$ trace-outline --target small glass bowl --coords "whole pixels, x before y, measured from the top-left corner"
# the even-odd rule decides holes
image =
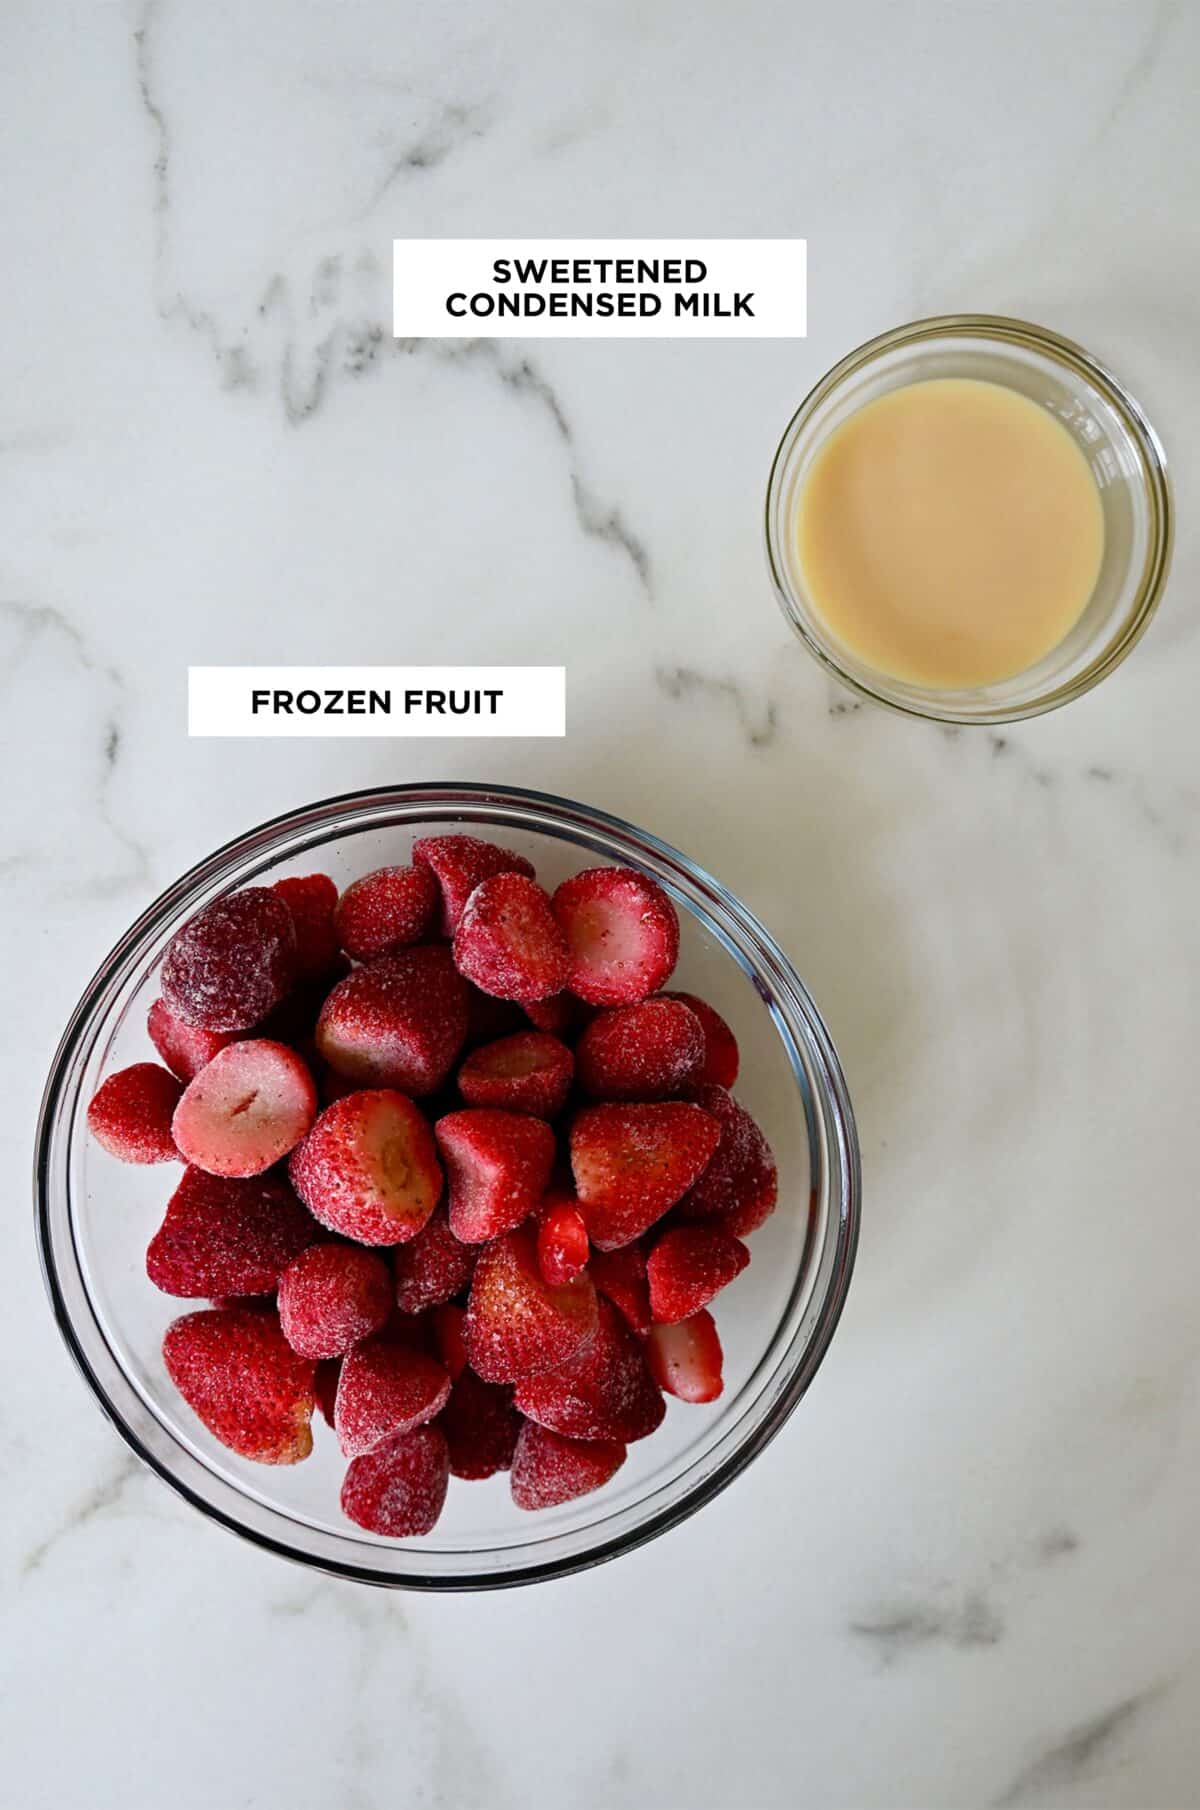
[[[1163,447],[1140,406],[1116,379],[1081,347],[1043,328],[1005,316],[955,315],[924,320],[896,328],[853,351],[822,378],[795,412],[776,451],[768,484],[765,525],[768,563],[783,612],[807,648],[838,679],[868,698],[906,713],[942,722],[1000,724],[1049,711],[1083,694],[1111,672],[1131,650],[1149,622],[1167,578],[1173,535],[1173,509]],[[1008,679],[985,687],[943,690],[909,683],[869,666],[834,637],[807,593],[795,540],[798,498],[816,454],[835,428],[868,403],[899,386],[937,378],[972,378],[1006,385],[1053,412],[1083,451],[1101,494],[1106,546],[1101,571],[1088,607],[1066,638],[1035,666]]]
[[[328,1572],[385,1586],[462,1590],[544,1580],[612,1558],[676,1524],[718,1493],[776,1434],[810,1383],[833,1334],[849,1284],[859,1225],[860,1174],[853,1114],[836,1054],[812,1000],[778,945],[726,888],[657,838],[589,807],[527,791],[436,784],[398,787],[335,798],[273,820],[222,848],[178,880],[131,927],[89,984],[66,1030],[46,1087],[38,1135],[35,1183],[37,1226],[46,1283],[61,1333],[101,1406],[137,1455],[195,1507],[259,1545]],[[421,1540],[388,1541],[360,1530],[341,1515],[337,1497],[344,1466],[331,1431],[315,1416],[313,1455],[301,1465],[273,1468],[245,1462],[214,1441],[172,1388],[159,1353],[165,1326],[192,1305],[160,1295],[144,1276],[144,1250],[176,1182],[169,1167],[131,1168],[113,1160],[87,1136],[86,1105],[105,1073],[150,1054],[144,1025],[165,947],[182,922],[218,894],[292,873],[327,870],[339,885],[377,865],[406,860],[415,836],[472,830],[526,854],[550,887],[581,866],[610,862],[636,866],[665,886],[681,912],[681,956],[673,984],[705,995],[730,1020],[742,1048],[738,1094],[762,1123],[780,1163],[780,1206],[753,1239],[753,1263],[721,1297],[717,1314],[726,1357],[724,1395],[707,1408],[672,1401],[659,1433],[630,1447],[626,1465],[603,1491],[541,1514],[515,1510],[504,1475],[479,1484],[454,1480],[437,1530]]]

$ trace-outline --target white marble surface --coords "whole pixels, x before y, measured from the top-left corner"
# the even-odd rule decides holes
[[[1008,1804],[1171,1810],[1200,1803],[1197,1022],[1200,1005],[1196,484],[1200,12],[1109,0],[1016,4],[462,4],[8,0],[1,19],[0,590],[6,756],[4,1150],[2,1803],[25,1810],[383,1810],[820,1810]],[[470,1600],[389,1597],[307,1576],[207,1526],[125,1456],[59,1348],[37,1277],[25,1183],[35,1104],[59,1027],[87,975],[131,917],[188,862],[265,814],[357,784],[435,776],[515,780],[586,797],[656,829],[722,875],[781,936],[810,982],[842,1050],[861,1120],[868,1195],[859,1270],[832,1354],[792,1425],[734,1488],[689,1525],[619,1564],[556,1586]],[[1042,318],[1104,353],[1143,398],[1173,454],[1182,532],[1168,601],[1128,667],[1083,703],[1007,734],[945,734],[852,704],[791,643],[767,588],[759,542],[760,495],[774,438],[806,385],[843,350],[901,318],[963,306]],[[387,311],[390,238],[418,234],[808,235],[812,336],[789,344],[392,345]],[[184,736],[187,662],[567,660],[572,733],[559,743],[191,743]]]

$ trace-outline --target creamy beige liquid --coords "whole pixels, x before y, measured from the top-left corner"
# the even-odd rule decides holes
[[[810,603],[837,640],[867,664],[910,683],[942,689],[985,685],[1023,672],[1059,644],[1083,613],[1096,583],[1105,545],[1100,494],[1081,450],[1063,426],[1041,406],[1003,385],[967,379],[937,379],[904,386],[867,404],[835,429],[817,455],[800,493],[795,543]]]

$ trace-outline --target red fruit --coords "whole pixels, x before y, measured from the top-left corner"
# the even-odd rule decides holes
[[[684,1401],[697,1404],[712,1401],[723,1392],[722,1369],[723,1355],[716,1327],[711,1315],[702,1309],[689,1318],[676,1324],[654,1326],[646,1342],[646,1357],[653,1376],[663,1390]]]
[[[391,866],[369,872],[350,885],[337,902],[335,917],[336,938],[344,952],[358,961],[367,961],[396,949],[419,942],[429,933],[439,902],[439,891],[432,872],[425,866]]]
[[[631,869],[614,867],[583,870],[559,886],[553,897],[553,910],[567,938],[570,954],[569,989],[591,1004],[605,1006],[638,1003],[659,989],[670,975],[678,956],[679,926],[676,910],[665,892],[653,880]]]
[[[273,883],[271,889],[286,905],[291,913],[296,935],[296,976],[301,981],[323,977],[337,961],[338,941],[334,928],[334,912],[338,897],[336,885],[328,875],[318,873],[305,876],[289,876]]]
[[[455,1383],[438,1423],[446,1436],[451,1474],[463,1479],[481,1480],[510,1468],[521,1422],[512,1404],[512,1388],[485,1382],[467,1369]]]
[[[348,1518],[372,1533],[395,1539],[427,1534],[435,1526],[445,1500],[449,1476],[446,1440],[439,1427],[422,1426],[413,1432],[387,1442],[378,1450],[354,1460],[348,1467],[341,1491],[341,1507]]]
[[[525,1378],[516,1384],[515,1405],[526,1417],[566,1437],[589,1440],[614,1440],[624,1444],[649,1436],[659,1426],[665,1414],[665,1402],[643,1356],[641,1343],[609,1301],[601,1298],[597,1331],[591,1341],[565,1364],[552,1371]]]
[[[285,1044],[260,1038],[230,1043],[189,1083],[175,1110],[172,1124],[173,1138],[186,1160],[218,1176],[247,1177],[265,1172],[295,1147],[310,1129],[317,1111],[317,1095],[312,1076],[299,1056]]]
[[[606,1104],[586,1108],[577,1115],[570,1130],[570,1154],[576,1189],[592,1244],[608,1251],[633,1241],[682,1197],[700,1175],[716,1150],[721,1134],[717,1121],[691,1103],[672,1102],[628,1105]]]
[[[447,949],[434,945],[423,945],[389,954],[351,973],[332,990],[321,1011],[316,1030],[317,1049],[332,1068],[365,1086],[394,1087],[414,1096],[432,1094],[450,1072],[465,1040],[467,1025],[467,991]]]
[[[286,1267],[321,1235],[317,1225],[280,1176],[265,1176],[248,1179],[220,1178],[189,1166],[167,1207],[165,1217],[146,1250],[146,1271],[152,1283],[166,1294],[191,1298],[256,1296],[272,1293]]]
[[[610,1252],[593,1251],[589,1264],[589,1272],[598,1291],[616,1307],[632,1330],[641,1337],[649,1332],[652,1322],[646,1273],[647,1263],[643,1245],[636,1242]]]
[[[346,1237],[371,1245],[398,1244],[415,1237],[431,1216],[442,1192],[443,1180],[430,1128],[418,1108],[402,1094],[389,1090],[371,1090],[352,1094],[326,1107],[290,1160],[290,1176],[297,1193],[322,1224]]]
[[[171,1380],[213,1436],[241,1456],[261,1463],[290,1464],[306,1458],[313,1447],[310,1423],[314,1400],[314,1365],[290,1349],[274,1313],[237,1308],[203,1310],[180,1317],[168,1328],[163,1341],[164,1362]]]
[[[457,1382],[467,1368],[468,1360],[465,1335],[466,1314],[464,1309],[456,1305],[445,1303],[433,1309],[430,1315],[438,1354],[453,1383]]]
[[[341,1358],[319,1361],[315,1366],[314,1394],[316,1406],[329,1427],[333,1429],[337,1386],[341,1368]]]
[[[293,1349],[305,1357],[324,1360],[343,1356],[351,1347],[386,1325],[392,1309],[392,1278],[385,1260],[372,1252],[341,1244],[311,1245],[288,1266],[279,1280],[278,1309],[282,1329]]]
[[[173,1074],[186,1084],[233,1038],[233,1033],[209,1031],[188,1025],[174,1015],[161,997],[152,1003],[147,1017],[147,1031],[160,1057]]]
[[[209,1030],[234,1032],[255,1026],[287,993],[296,975],[297,941],[293,918],[285,901],[269,888],[252,887],[213,901],[178,931],[167,948],[161,972],[161,993],[172,1013],[186,1023]]]
[[[444,1369],[431,1357],[385,1335],[374,1336],[355,1346],[343,1359],[335,1406],[335,1427],[343,1454],[352,1458],[374,1450],[387,1439],[412,1431],[438,1414],[448,1398],[451,1383]]]
[[[751,1115],[719,1086],[694,1088],[690,1096],[720,1125],[721,1135],[715,1156],[690,1191],[678,1205],[677,1220],[715,1220],[722,1230],[737,1237],[747,1237],[763,1223],[776,1206],[778,1191],[777,1167],[768,1142]]]
[[[460,1241],[452,1231],[445,1210],[438,1210],[412,1240],[397,1248],[394,1255],[394,1299],[400,1309],[413,1315],[448,1301],[469,1284],[477,1255],[475,1248]]]
[[[687,1005],[655,997],[638,1004],[602,1012],[586,1027],[577,1045],[576,1059],[580,1084],[593,1097],[609,1101],[648,1101],[677,1097],[698,1072],[704,1058],[705,1044],[700,1022]]]
[[[608,1482],[625,1461],[626,1447],[615,1441],[586,1442],[562,1437],[528,1420],[521,1427],[512,1464],[511,1491],[515,1506],[528,1511],[546,1509],[592,1492]]]
[[[522,1002],[543,1000],[559,992],[566,984],[570,963],[566,941],[555,917],[548,894],[533,879],[519,873],[502,873],[483,881],[468,897],[454,937],[454,960],[458,970],[483,991],[500,998]]]
[[[180,1160],[180,1153],[172,1135],[172,1118],[183,1091],[181,1080],[157,1064],[148,1062],[132,1065],[109,1076],[91,1100],[87,1114],[89,1130],[105,1150],[122,1161],[141,1165]]]
[[[565,1104],[574,1071],[574,1060],[568,1047],[554,1036],[535,1031],[521,1031],[476,1049],[460,1067],[457,1079],[460,1093],[468,1106],[500,1108],[533,1114],[544,1119],[554,1117]]]
[[[486,994],[468,981],[468,1027],[466,1043],[468,1048],[474,1048],[500,1039],[527,1027],[527,1020],[522,1008],[513,1002],[498,999]]]
[[[537,1235],[537,1251],[539,1268],[545,1281],[553,1285],[569,1283],[586,1267],[589,1255],[589,1243],[585,1221],[573,1197],[564,1199],[552,1200],[548,1208],[543,1204]]]
[[[704,1000],[690,993],[673,991],[664,993],[660,997],[680,1002],[689,1008],[700,1021],[705,1040],[705,1055],[700,1069],[693,1079],[698,1084],[716,1084],[728,1089],[734,1085],[739,1071],[739,1049],[734,1033],[720,1014]]]
[[[440,934],[454,937],[468,897],[483,880],[502,872],[515,872],[533,879],[535,871],[529,860],[506,849],[466,834],[418,839],[412,847],[413,863],[429,868],[437,881],[441,894]]]
[[[542,1120],[522,1114],[477,1107],[448,1114],[437,1121],[434,1132],[447,1175],[449,1222],[454,1235],[465,1243],[477,1244],[511,1230],[535,1210],[545,1190],[556,1155],[555,1134]]]
[[[595,1010],[573,994],[564,990],[544,1000],[525,1002],[522,1009],[529,1020],[537,1029],[557,1036],[562,1039],[573,1039],[589,1022]]]
[[[749,1264],[750,1253],[738,1239],[712,1225],[680,1225],[665,1232],[655,1245],[646,1263],[651,1310],[655,1322],[670,1324],[685,1320],[705,1306]]]
[[[473,1369],[488,1382],[508,1382],[565,1364],[594,1334],[599,1320],[595,1289],[586,1273],[567,1285],[553,1286],[544,1282],[538,1269],[533,1234],[524,1226],[495,1240],[482,1250],[473,1277],[467,1316],[466,1335],[469,1360]]]

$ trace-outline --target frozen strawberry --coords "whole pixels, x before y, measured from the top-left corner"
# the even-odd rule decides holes
[[[701,1175],[717,1147],[721,1134],[719,1124],[698,1106],[684,1102],[636,1104],[604,1104],[585,1108],[575,1117],[570,1130],[570,1153],[577,1194],[592,1243],[602,1251],[617,1248],[635,1239],[674,1205]]]
[[[296,975],[297,941],[293,918],[285,901],[269,888],[254,887],[214,900],[177,932],[166,950],[160,981],[162,995],[172,1013],[186,1023],[209,1030],[234,1032],[255,1026],[286,995]]]
[[[637,1004],[600,1012],[584,1030],[576,1049],[577,1072],[582,1089],[595,1098],[608,1101],[649,1101],[675,1098],[695,1078],[704,1059],[705,1041],[699,1020],[688,1007],[676,1001],[656,997]]]
[[[678,1225],[667,1230],[655,1244],[647,1260],[647,1275],[652,1316],[657,1323],[670,1324],[687,1319],[708,1303],[749,1264],[750,1254],[744,1244],[715,1225]]]
[[[657,992],[672,972],[678,955],[679,925],[675,908],[664,891],[653,880],[631,869],[615,867],[583,870],[561,884],[553,896],[553,910],[566,936],[570,953],[569,989],[587,1002],[601,1006],[634,1004]]]
[[[341,980],[326,999],[317,1024],[316,1041],[320,1053],[333,1069],[367,1087],[393,1087],[417,1097],[433,1094],[452,1069],[465,1039],[467,1027],[467,990],[446,947],[422,945],[380,957]]]
[[[538,1270],[534,1236],[524,1226],[495,1240],[482,1250],[473,1277],[466,1324],[467,1349],[471,1366],[486,1382],[510,1382],[565,1363],[594,1335],[598,1321],[597,1297],[586,1273],[567,1285],[553,1286],[545,1283]]]
[[[626,1447],[615,1441],[586,1442],[563,1437],[529,1420],[522,1425],[511,1466],[511,1497],[518,1508],[531,1511],[547,1509],[590,1493],[608,1482],[626,1460]]]
[[[160,1057],[172,1074],[185,1083],[189,1081],[227,1044],[233,1040],[234,1033],[209,1031],[188,1025],[174,1015],[164,1001],[160,998],[154,1001],[149,1009],[147,1020],[148,1034]]]
[[[394,1256],[394,1300],[401,1310],[415,1314],[450,1300],[469,1284],[477,1255],[476,1248],[460,1241],[452,1231],[445,1210],[440,1208],[410,1242],[396,1248]]]
[[[593,1339],[575,1356],[557,1369],[520,1380],[516,1385],[515,1405],[526,1417],[566,1437],[590,1440],[614,1440],[624,1444],[649,1436],[660,1424],[666,1411],[663,1396],[646,1363],[640,1342],[609,1300],[600,1299],[598,1326]]]
[[[720,1141],[712,1161],[680,1203],[674,1217],[677,1221],[712,1220],[731,1236],[746,1237],[758,1228],[776,1207],[778,1189],[777,1168],[768,1142],[751,1115],[720,1086],[704,1086],[692,1090],[690,1096],[720,1125]]]
[[[686,1320],[670,1325],[654,1325],[646,1342],[646,1356],[651,1372],[661,1389],[683,1401],[696,1404],[709,1402],[719,1397],[723,1389],[722,1367],[723,1355],[716,1327],[711,1315],[703,1308]]]
[[[593,1251],[589,1263],[589,1273],[599,1293],[613,1303],[632,1330],[641,1337],[649,1332],[652,1322],[650,1309],[646,1254],[642,1242],[635,1242],[610,1252]]]
[[[570,962],[566,941],[555,917],[548,894],[533,879],[519,873],[502,873],[484,881],[471,893],[462,912],[452,949],[458,971],[483,991],[505,1000],[538,1001],[558,993],[566,984]]]
[[[390,1440],[371,1454],[355,1458],[348,1467],[341,1491],[341,1508],[348,1518],[370,1532],[396,1540],[430,1533],[443,1508],[448,1485],[449,1471],[446,1439],[438,1426],[420,1426],[416,1431]]]
[[[449,1397],[450,1381],[443,1367],[430,1357],[384,1334],[373,1337],[355,1346],[343,1359],[335,1406],[335,1426],[342,1452],[351,1459],[373,1450],[389,1438],[410,1432],[439,1413]]]
[[[334,1428],[336,1395],[341,1367],[341,1358],[319,1361],[315,1366],[314,1394],[316,1407],[330,1428]]]
[[[700,1069],[693,1079],[696,1084],[716,1084],[728,1089],[733,1087],[739,1072],[739,1048],[733,1032],[722,1016],[706,1001],[690,993],[673,991],[661,994],[661,998],[677,1001],[688,1007],[699,1020],[705,1039],[705,1054]]]
[[[389,1089],[356,1092],[326,1107],[291,1158],[289,1168],[293,1187],[313,1214],[325,1227],[370,1246],[398,1244],[415,1237],[433,1213],[442,1192],[443,1180],[432,1133],[419,1109],[403,1095]]]
[[[544,1280],[553,1285],[571,1282],[586,1266],[589,1255],[589,1244],[585,1220],[572,1196],[557,1197],[551,1192],[544,1199],[540,1208],[537,1241],[538,1265]]]
[[[574,1059],[569,1048],[556,1037],[536,1031],[521,1031],[472,1051],[459,1070],[457,1079],[460,1093],[468,1106],[500,1108],[533,1114],[545,1120],[554,1117],[565,1105],[574,1070]]]
[[[501,1000],[487,994],[468,982],[468,1025],[466,1046],[469,1050],[496,1041],[528,1027],[526,1016],[522,1008],[514,1002]]]
[[[462,1307],[449,1303],[445,1303],[433,1309],[429,1317],[432,1323],[437,1353],[453,1383],[457,1382],[467,1367],[468,1361],[465,1333],[466,1312]]]
[[[564,990],[544,1000],[525,1002],[522,1008],[529,1021],[538,1029],[568,1041],[573,1040],[591,1020],[595,1010],[575,995]]]
[[[438,1421],[447,1441],[451,1474],[462,1479],[481,1480],[510,1468],[521,1422],[512,1404],[511,1387],[487,1383],[468,1368],[453,1386],[449,1400]]]
[[[440,899],[437,883],[428,866],[389,866],[369,872],[351,884],[337,902],[335,920],[337,940],[346,954],[359,961],[366,961],[408,945],[419,943],[430,932]]]
[[[147,1274],[154,1285],[167,1294],[189,1298],[253,1296],[271,1294],[288,1265],[320,1237],[320,1229],[281,1177],[272,1174],[250,1179],[222,1178],[189,1166],[170,1201],[162,1224],[151,1240],[146,1257]]]
[[[164,1363],[174,1385],[214,1437],[244,1458],[268,1464],[291,1464],[307,1457],[312,1448],[311,1418],[314,1402],[314,1365],[290,1349],[275,1314],[242,1309],[206,1309],[183,1316],[170,1325],[163,1340]]]
[[[122,1161],[141,1165],[180,1160],[180,1152],[172,1135],[172,1119],[184,1088],[178,1078],[157,1064],[147,1062],[133,1065],[110,1075],[90,1101],[87,1114],[89,1130],[105,1150]]]
[[[302,1059],[288,1045],[260,1038],[229,1043],[188,1085],[176,1107],[172,1123],[173,1138],[186,1160],[214,1175],[245,1177],[261,1174],[294,1149],[311,1127],[317,1111],[316,1087]]]
[[[319,979],[332,968],[338,958],[338,941],[334,927],[334,914],[338,899],[337,887],[328,875],[319,873],[305,876],[289,876],[273,883],[271,890],[284,901],[291,914],[296,934],[296,976],[299,981]]]
[[[289,1265],[279,1280],[278,1311],[284,1333],[293,1349],[312,1360],[342,1357],[352,1346],[384,1327],[392,1310],[392,1279],[387,1263],[375,1253],[344,1244],[312,1244]]]
[[[534,1211],[543,1196],[556,1155],[555,1135],[547,1124],[526,1114],[483,1108],[472,1108],[443,1116],[433,1128],[447,1176],[449,1223],[454,1235],[465,1243],[477,1244],[511,1230]]]
[[[413,844],[412,855],[414,863],[428,868],[434,875],[441,893],[440,933],[448,937],[454,936],[469,895],[484,880],[501,872],[515,872],[533,879],[535,870],[529,861],[513,852],[467,834],[453,834],[444,836],[419,839]]]

